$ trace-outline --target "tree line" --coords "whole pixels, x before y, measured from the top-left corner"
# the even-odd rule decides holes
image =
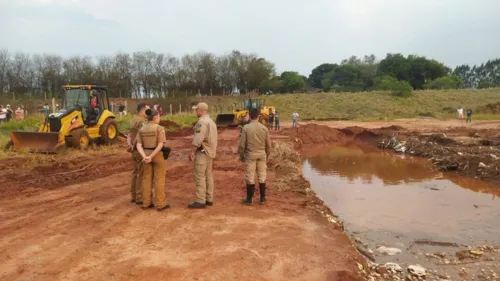
[[[484,88],[500,86],[500,59],[492,60],[478,66],[462,65],[452,69],[433,59],[414,55],[390,54],[380,61],[373,54],[360,58],[353,56],[338,63],[324,63],[313,69],[307,78],[294,71],[285,71],[278,75],[274,63],[255,54],[235,51],[219,56],[208,52],[200,52],[179,57],[151,51],[135,52],[131,54],[121,53],[111,56],[75,56],[67,58],[58,55],[13,53],[3,48],[0,52],[0,95],[14,94],[35,97],[54,97],[62,90],[61,86],[67,84],[95,84],[108,86],[111,97],[134,98],[159,98],[185,94],[194,95],[213,95],[254,92],[261,93],[281,93],[323,91],[356,91],[389,90],[398,95],[409,95],[412,90],[429,89]]]

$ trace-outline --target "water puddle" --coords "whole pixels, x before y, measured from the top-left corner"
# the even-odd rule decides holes
[[[321,148],[304,152],[303,172],[317,194],[344,223],[346,229],[349,234],[360,239],[366,246],[374,251],[377,263],[396,262],[412,264],[418,263],[433,268],[432,263],[421,257],[417,252],[449,252],[452,256],[466,245],[500,245],[500,189],[481,182],[433,171],[428,161],[390,153],[384,153],[374,148],[352,143],[347,145]],[[381,245],[402,249],[402,254],[391,256],[377,254],[376,249]],[[430,245],[422,245],[418,240],[425,240],[454,243],[460,247],[447,247],[452,244]]]

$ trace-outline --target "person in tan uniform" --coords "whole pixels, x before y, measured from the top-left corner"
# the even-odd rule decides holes
[[[140,154],[136,148],[136,137],[139,130],[145,124],[147,120],[145,111],[150,107],[144,103],[140,103],[137,107],[137,114],[135,115],[131,124],[129,136],[128,134],[127,138],[128,152],[131,152],[134,166],[132,174],[131,186],[130,190],[131,198],[131,203],[134,203],[138,205],[142,205],[142,198],[141,181],[143,166],[142,158]]]
[[[192,145],[192,149],[189,156],[190,161],[194,161],[194,179],[196,186],[196,194],[197,200],[193,203],[188,205],[188,208],[204,208],[207,206],[212,206],[213,204],[214,181],[212,173],[212,168],[213,160],[216,156],[217,142],[217,127],[214,121],[208,116],[208,105],[205,103],[199,103],[195,106],[193,106],[199,119],[194,128],[194,135]]]
[[[162,149],[166,142],[165,132],[163,127],[159,125],[160,119],[158,111],[149,109],[146,112],[148,123],[139,130],[137,138],[137,149],[141,156],[144,164],[141,184],[143,203],[142,209],[146,209],[156,207],[158,211],[165,210],[171,206],[166,203],[165,188],[166,161],[163,156]],[[153,205],[151,201],[153,184],[154,185],[155,195],[155,204]]]
[[[271,142],[268,128],[259,122],[259,109],[251,109],[250,112],[251,123],[243,127],[243,130],[240,139],[238,149],[241,161],[245,163],[245,179],[247,187],[247,198],[242,200],[242,204],[252,204],[252,200],[255,190],[255,172],[257,171],[260,193],[260,203],[263,204],[266,202],[265,190],[266,192],[266,176],[267,164],[271,150]]]

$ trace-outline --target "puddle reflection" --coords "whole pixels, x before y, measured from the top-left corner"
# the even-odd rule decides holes
[[[399,155],[384,153],[370,147],[349,144],[342,146],[323,148],[317,148],[302,153],[306,159],[303,166],[304,175],[311,183],[314,190],[325,202],[344,222],[349,232],[365,232],[377,242],[388,242],[389,237],[405,237],[400,242],[408,243],[413,239],[434,239],[466,244],[485,242],[500,243],[500,202],[498,198],[500,189],[479,181],[453,176],[430,170],[429,162],[422,159],[408,157],[404,159]]]

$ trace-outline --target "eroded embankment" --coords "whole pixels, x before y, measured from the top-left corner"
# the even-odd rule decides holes
[[[494,184],[500,184],[500,130],[476,130],[468,128],[451,129],[444,132],[428,134],[406,130],[399,126],[384,127],[377,129],[367,129],[360,127],[349,127],[341,129],[337,129],[322,125],[314,124],[308,124],[294,129],[284,129],[282,133],[290,136],[294,142],[297,149],[309,149],[316,145],[321,145],[329,143],[353,141],[367,143],[383,149],[389,149],[415,156],[419,156],[430,159],[437,170],[454,172],[461,175],[479,179]]]

